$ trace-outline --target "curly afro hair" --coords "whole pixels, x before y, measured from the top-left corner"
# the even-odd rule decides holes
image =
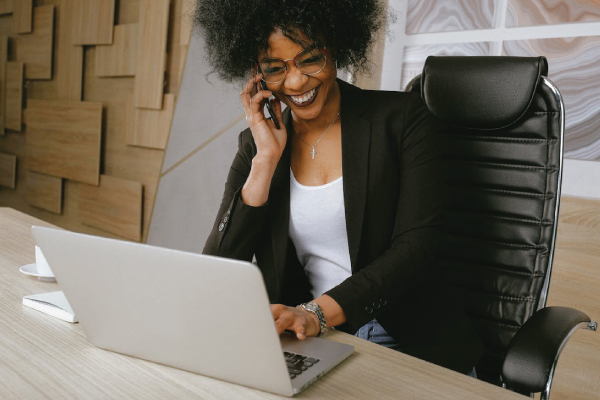
[[[367,63],[366,54],[376,32],[383,23],[385,6],[378,0],[249,0],[198,0],[195,16],[195,26],[204,37],[208,60],[221,79],[231,82],[241,81],[247,79],[251,66],[258,61],[259,52],[268,48],[268,38],[275,29],[280,28],[284,35],[303,46],[309,44],[302,41],[302,33],[311,43],[315,42],[329,48],[338,64],[338,68],[352,68],[365,71]]]

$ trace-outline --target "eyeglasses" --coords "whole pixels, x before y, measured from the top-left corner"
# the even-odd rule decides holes
[[[258,62],[263,75],[261,79],[267,83],[277,84],[282,82],[286,78],[288,69],[287,62],[294,61],[295,66],[304,74],[309,76],[318,74],[323,70],[326,64],[326,57],[323,52],[324,48],[313,47],[302,51],[293,58],[284,60],[277,58],[265,58]]]

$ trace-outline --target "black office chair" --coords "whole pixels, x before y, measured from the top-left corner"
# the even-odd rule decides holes
[[[563,153],[564,107],[560,92],[547,77],[547,60],[543,57],[428,57],[422,74],[409,83],[406,90],[420,93],[429,110],[443,125],[442,133],[447,171],[447,203],[440,261],[442,273],[448,273],[484,343],[485,354],[477,366],[478,378],[528,395],[542,391],[542,399],[548,399],[558,356],[572,333],[579,328],[596,329],[598,325],[582,312],[567,307],[545,307],[549,288],[559,210]]]

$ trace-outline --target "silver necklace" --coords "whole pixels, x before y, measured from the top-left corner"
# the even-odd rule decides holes
[[[312,145],[304,140],[298,133],[297,135],[298,139],[312,148],[312,150],[310,153],[312,157],[312,161],[313,159],[314,161],[316,153],[315,147],[319,144],[320,141],[328,131],[335,122],[339,116],[340,115],[340,111],[339,110],[335,117],[326,129],[319,138],[314,145]]]

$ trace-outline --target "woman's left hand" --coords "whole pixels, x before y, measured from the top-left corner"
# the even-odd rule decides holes
[[[318,336],[320,329],[318,318],[312,313],[303,309],[290,307],[280,304],[272,304],[271,308],[274,318],[278,334],[282,334],[286,329],[294,332],[299,340],[303,340],[309,336]]]

